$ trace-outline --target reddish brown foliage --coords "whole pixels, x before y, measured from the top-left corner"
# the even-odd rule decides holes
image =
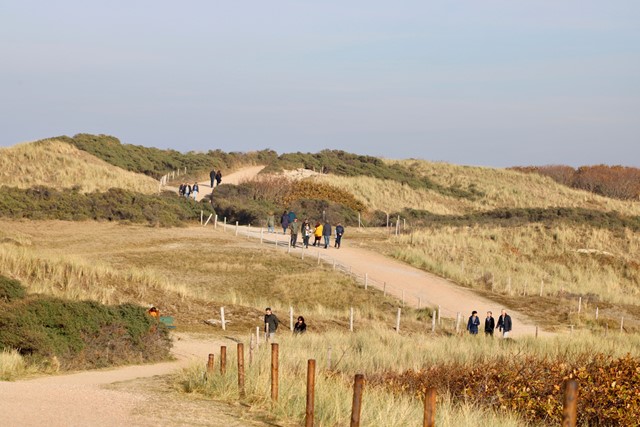
[[[388,373],[369,378],[371,382],[383,385],[396,392],[408,393],[422,397],[427,387],[435,386],[440,392],[450,391],[454,398],[472,402],[482,406],[490,406],[496,409],[516,412],[532,422],[559,424],[562,418],[562,397],[564,380],[575,377],[579,383],[578,423],[596,426],[636,426],[640,412],[640,359],[629,356],[618,359],[611,359],[601,355],[569,361],[542,360],[531,357],[502,356],[490,361],[481,362],[471,366],[458,364],[438,365],[422,371],[409,370],[403,373]]]
[[[577,169],[563,165],[550,165],[542,166],[516,167],[512,169],[528,173],[536,173],[550,177],[561,184],[596,193],[604,196],[621,199],[630,199],[640,197],[640,169],[631,167],[599,165],[591,166],[583,166]]]

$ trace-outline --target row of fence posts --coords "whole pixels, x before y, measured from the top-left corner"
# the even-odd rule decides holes
[[[167,185],[169,179],[175,179],[176,176],[180,176],[181,174],[182,169],[177,169],[175,170],[170,172],[162,176],[159,181],[159,187],[160,189],[165,186]],[[184,170],[182,174],[186,175],[187,171],[187,167],[184,167]]]
[[[432,332],[436,332],[436,312],[437,314],[437,325],[441,325],[441,311],[439,305],[437,312],[434,309],[431,328]],[[461,329],[462,314],[458,311],[453,329],[459,334]],[[204,227],[209,223],[213,215],[211,213],[205,222],[204,219],[204,211],[201,211],[201,223]],[[368,290],[370,280],[367,272],[363,275],[364,289]],[[396,320],[396,331],[399,331],[400,327],[401,308],[398,309]],[[583,310],[582,297],[578,297],[577,310],[579,315]],[[400,298],[401,307],[405,307],[405,291],[403,290]],[[353,312],[351,307],[350,320],[350,331],[353,331]],[[239,233],[239,222],[236,220],[234,232],[236,237]],[[320,265],[322,261],[321,252],[322,251],[318,250],[317,257],[317,264]],[[387,297],[387,287],[385,281],[382,286],[383,296]],[[620,331],[624,333],[624,315],[620,320]],[[260,243],[263,244],[264,240],[264,228],[261,228],[260,235]],[[422,299],[416,296],[418,310],[422,308]],[[599,320],[599,307],[596,305],[595,314],[595,320]],[[541,280],[540,295],[543,296],[544,280]],[[214,228],[217,228],[218,219],[218,215],[214,216]],[[226,231],[227,222],[227,218],[223,217],[224,231]],[[301,249],[301,259],[305,259],[305,248]],[[287,244],[287,253],[291,252],[290,240]],[[539,329],[536,325],[535,337],[538,338]],[[333,269],[336,270],[336,261],[334,258],[333,263]],[[277,238],[274,239],[276,249],[278,245]],[[569,325],[572,333],[574,325]],[[508,283],[511,283],[510,277]],[[223,326],[225,321],[222,321]]]
[[[577,421],[578,382],[574,379],[570,379],[565,382],[563,408],[562,427],[576,427]],[[316,365],[315,359],[308,359],[307,363],[305,421],[305,427],[313,427],[315,411],[315,387]],[[360,427],[365,380],[364,374],[356,374],[354,378],[352,406],[350,422],[350,427]],[[278,343],[271,343],[271,364],[270,383],[271,399],[274,403],[278,401],[279,393],[279,347]],[[423,427],[433,427],[436,423],[436,389],[432,387],[426,390],[423,403]],[[237,343],[237,377],[239,398],[243,400],[246,396],[245,381],[244,343]],[[220,346],[220,374],[225,376],[227,364],[227,346]],[[209,353],[206,368],[207,376],[214,375],[215,371],[215,355]],[[253,343],[251,339],[249,363],[252,363]]]

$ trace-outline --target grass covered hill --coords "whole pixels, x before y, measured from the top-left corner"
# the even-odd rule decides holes
[[[150,177],[140,174],[131,172],[115,166],[69,144],[63,139],[54,138],[31,143],[25,143],[6,148],[0,148],[0,170],[1,184],[19,188],[28,188],[36,186],[45,186],[59,190],[73,188],[82,193],[107,190],[114,187],[145,194],[158,193],[158,182]]]
[[[212,168],[229,170],[242,165],[255,164],[267,164],[276,158],[276,153],[270,150],[245,153],[235,152],[227,153],[220,150],[210,150],[206,153],[196,152],[181,153],[175,150],[164,150],[156,148],[122,143],[116,137],[105,135],[78,134],[72,137],[65,136],[57,138],[70,144],[106,162],[125,170],[141,173],[157,179],[171,171],[187,168],[188,173],[208,173]]]

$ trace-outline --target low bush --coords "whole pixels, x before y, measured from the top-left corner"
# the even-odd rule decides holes
[[[46,187],[35,187],[28,190],[2,186],[0,190],[0,216],[11,218],[75,220],[93,220],[126,221],[164,226],[180,225],[185,221],[198,218],[202,209],[208,214],[213,212],[210,204],[176,196],[174,193],[166,192],[159,195],[146,195],[122,189],[111,189],[107,191],[82,194],[76,191],[62,191]]]
[[[27,295],[23,286],[16,280],[11,279],[4,276],[0,275],[0,301],[8,302],[23,298]]]
[[[188,173],[199,172],[207,172],[212,169],[227,169],[246,164],[266,164],[274,160],[278,156],[273,150],[264,150],[256,152],[242,153],[236,152],[226,153],[220,150],[211,150],[205,153],[197,152],[182,153],[175,150],[164,150],[156,148],[121,143],[116,137],[104,135],[78,134],[73,137],[64,136],[51,138],[67,142],[111,164],[130,171],[141,173],[158,178],[170,171],[184,169],[186,166]]]
[[[275,213],[277,223],[283,210],[293,210],[299,218],[321,219],[323,215],[333,223],[341,222],[345,224],[357,224],[358,210],[353,208],[363,209],[365,207],[349,194],[329,185],[310,181],[293,182],[285,179],[277,179],[268,178],[244,183],[236,186],[224,185],[217,187],[213,194],[213,206],[220,219],[226,217],[228,222],[232,223],[237,221],[241,224],[264,225],[268,215]]]
[[[630,356],[615,359],[603,355],[585,356],[572,360],[541,359],[533,356],[520,357],[508,355],[470,365],[461,363],[438,364],[422,371],[409,370],[399,374],[393,373],[380,374],[368,380],[373,384],[382,384],[396,393],[407,393],[422,397],[427,387],[436,387],[440,393],[449,392],[454,398],[485,407],[492,407],[498,410],[512,411],[537,424],[560,424],[562,419],[563,385],[566,379],[574,378],[579,382],[578,424],[593,426],[633,426],[637,424],[640,407],[640,359]]]
[[[601,229],[620,230],[627,228],[634,231],[640,230],[640,217],[625,216],[613,211],[606,212],[581,208],[560,208],[526,208],[500,209],[457,216],[453,215],[439,215],[423,210],[406,209],[399,213],[395,213],[390,216],[398,215],[409,220],[415,226],[455,226],[478,225],[489,225],[509,227],[517,227],[532,223],[582,225],[586,225]],[[378,215],[376,220],[381,221],[382,217]]]
[[[145,362],[162,360],[168,357],[171,344],[166,327],[147,314],[145,308],[131,304],[124,304],[116,306],[107,306],[91,301],[70,301],[42,296],[34,295],[8,303],[0,301],[0,349],[15,349],[29,360],[36,362],[49,360],[55,356],[63,369],[96,368],[136,362]]]

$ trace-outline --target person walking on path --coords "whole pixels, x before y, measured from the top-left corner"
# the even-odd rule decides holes
[[[274,233],[275,219],[274,213],[272,211],[269,216],[267,218],[267,225],[268,233]]]
[[[196,200],[197,200],[197,195],[199,191],[199,186],[197,182],[194,182],[193,186],[192,187],[192,191],[193,199]]]
[[[291,239],[290,241],[291,247],[295,248],[297,243],[298,234],[300,230],[300,223],[299,223],[297,218],[294,218],[293,222],[289,223],[289,227],[291,234]]]
[[[344,228],[341,224],[339,222],[335,229],[336,234],[335,243],[335,247],[339,249],[341,244],[341,239],[344,233]]]
[[[218,170],[215,176],[216,182],[218,187],[221,184],[222,178],[221,170]]]
[[[296,215],[293,211],[289,211],[288,215],[289,219],[289,223],[292,223],[297,216]]]
[[[301,334],[305,332],[307,327],[307,326],[303,317],[299,316],[295,325],[293,333],[296,334]]]
[[[329,221],[326,221],[324,225],[323,226],[322,235],[324,239],[324,248],[326,249],[329,247],[330,243],[330,239],[332,232],[331,225]]]
[[[512,329],[512,322],[511,317],[507,314],[505,309],[502,309],[497,325],[497,329],[502,332],[502,338],[508,338]]]
[[[264,319],[266,339],[269,340],[274,338],[277,329],[279,324],[279,320],[275,314],[273,314],[271,308],[267,307],[265,310],[265,314]]]
[[[289,226],[289,217],[287,211],[285,210],[282,215],[281,218],[281,225],[283,230],[283,234],[286,234],[286,232]]]
[[[474,310],[468,320],[467,326],[467,330],[468,330],[470,334],[475,335],[479,334],[478,333],[480,322],[479,318],[477,315],[477,311]]]
[[[484,329],[485,335],[493,337],[493,335],[495,327],[495,320],[492,316],[492,312],[488,310],[487,315],[485,322]]]
[[[216,172],[214,169],[210,171],[210,184],[211,188],[214,188],[214,184],[216,180]]]
[[[191,186],[189,184],[185,183],[184,186],[184,196],[188,199],[190,197],[191,191]]]
[[[315,226],[314,233],[314,241],[313,246],[320,246],[320,242],[323,234],[323,225],[318,221]]]
[[[305,219],[301,226],[301,230],[303,241],[303,246],[306,248],[310,247],[309,246],[309,241],[311,234],[311,228],[308,219]]]

